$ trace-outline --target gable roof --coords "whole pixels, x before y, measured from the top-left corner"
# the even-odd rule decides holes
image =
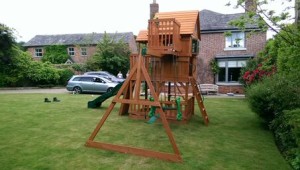
[[[102,40],[105,33],[92,33],[88,34],[68,34],[48,35],[37,35],[22,46],[25,46],[23,47],[40,46],[53,45],[57,44],[64,45],[85,44],[98,44],[98,42]],[[132,32],[126,32],[124,33],[106,33],[107,35],[117,41],[123,39],[127,43],[129,43],[134,36]]]
[[[137,42],[144,42],[148,41],[148,30],[141,30],[138,34],[137,38],[136,39]]]
[[[160,12],[155,14],[154,18],[163,19],[170,18],[174,18],[179,22],[180,26],[180,34],[193,34],[195,30],[195,25],[196,27],[197,22],[199,22],[199,11],[197,10],[194,10],[190,11],[185,11],[167,12]]]
[[[231,27],[228,23],[232,20],[238,19],[239,18],[244,15],[244,13],[228,14],[223,14],[215,12],[208,10],[203,10],[201,11],[200,12],[200,28],[202,33],[205,32],[219,31],[230,30],[236,30],[239,28],[232,26]],[[250,24],[246,26],[249,29],[258,29],[258,26],[253,24]]]

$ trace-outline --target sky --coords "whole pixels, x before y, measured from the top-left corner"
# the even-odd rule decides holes
[[[0,0],[0,22],[16,30],[15,33],[17,41],[22,41],[27,42],[36,35],[70,34],[81,33],[98,33],[133,32],[134,35],[137,35],[139,31],[147,29],[148,20],[150,16],[150,5],[154,0],[69,0]],[[159,5],[159,12],[194,10],[201,10],[206,9],[225,14],[244,12],[243,9],[236,9],[224,5],[231,0],[155,0]]]

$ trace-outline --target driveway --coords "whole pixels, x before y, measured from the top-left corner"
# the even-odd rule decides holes
[[[0,88],[0,94],[17,93],[71,93],[65,89],[67,88],[61,87],[63,88]]]

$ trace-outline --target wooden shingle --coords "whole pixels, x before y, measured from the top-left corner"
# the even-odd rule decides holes
[[[197,24],[199,24],[199,11],[197,10],[194,10],[190,11],[184,11],[168,12],[164,12],[156,13],[155,17],[154,18],[162,19],[171,18],[175,18],[180,24],[180,34],[194,34],[195,32],[195,28],[197,28]]]

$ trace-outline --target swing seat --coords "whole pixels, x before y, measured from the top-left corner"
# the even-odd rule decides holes
[[[147,123],[149,124],[153,124],[157,119],[158,118],[160,117],[158,116],[152,116],[148,121]]]

